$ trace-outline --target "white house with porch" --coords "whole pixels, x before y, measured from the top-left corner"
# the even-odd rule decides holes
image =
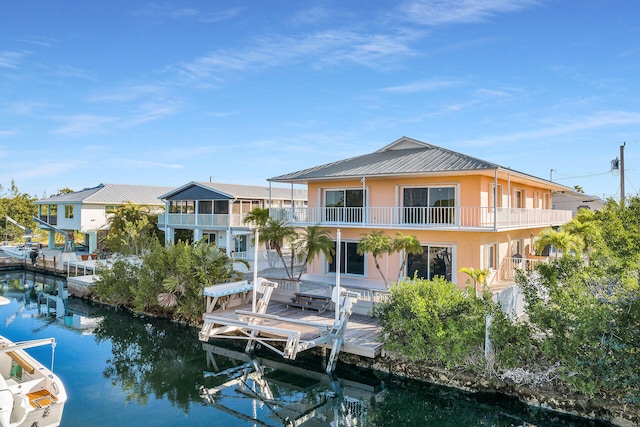
[[[61,230],[73,236],[77,233],[83,234],[83,243],[91,253],[98,248],[99,236],[108,232],[109,224],[109,211],[130,202],[134,204],[148,207],[152,212],[159,213],[163,210],[164,204],[159,200],[160,196],[168,191],[173,187],[132,185],[126,184],[101,184],[97,186],[70,193],[62,194],[36,201],[40,228],[48,232],[49,236],[48,243],[49,248],[55,247],[55,232]]]
[[[306,190],[292,188],[272,187],[271,185],[257,186],[204,182],[190,182],[160,196],[165,206],[165,214],[159,217],[158,227],[164,230],[167,242],[176,242],[176,230],[187,230],[193,233],[193,241],[205,240],[225,250],[236,258],[249,259],[254,258],[251,237],[253,224],[244,224],[244,218],[255,208],[301,208],[306,206],[307,194]]]

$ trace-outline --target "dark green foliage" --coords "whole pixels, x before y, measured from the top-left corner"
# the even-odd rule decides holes
[[[404,357],[410,361],[418,361],[451,368],[459,367],[474,368],[483,353],[485,330],[485,318],[488,302],[485,298],[477,298],[471,288],[458,289],[452,284],[439,277],[432,280],[415,279],[411,281],[402,281],[390,289],[390,298],[388,302],[381,305],[377,311],[386,338],[385,345],[386,349]]]
[[[117,260],[109,268],[102,271],[96,277],[95,283],[96,285],[95,289],[96,293],[101,300],[109,304],[116,306],[121,306],[128,305],[131,301],[133,297],[132,290],[136,287],[139,275],[140,267],[125,260]]]
[[[112,268],[105,271],[97,282],[96,292],[102,300],[111,304],[127,306],[137,312],[150,312],[192,322],[199,321],[204,311],[204,301],[203,290],[205,286],[243,279],[242,274],[234,269],[234,260],[219,248],[201,241],[194,246],[181,242],[164,247],[156,242],[152,245],[139,266],[131,261],[118,260]]]
[[[640,323],[640,289],[637,284],[626,284],[622,281],[596,274],[596,268],[584,266],[577,258],[562,258],[549,264],[540,264],[534,273],[520,277],[519,281],[526,298],[529,323],[520,322],[512,323],[503,318],[495,321],[491,332],[496,351],[496,361],[504,367],[548,367],[555,364],[559,367],[557,371],[562,381],[575,390],[592,396],[605,394],[623,400],[640,402],[640,333],[637,328]]]
[[[112,214],[109,219],[110,228],[105,243],[107,247],[114,252],[128,255],[132,254],[137,256],[141,256],[148,252],[157,240],[157,215],[151,215],[148,207],[134,204],[132,202],[128,202],[108,213]]]
[[[5,216],[8,216],[23,226],[30,228],[34,234],[36,231],[36,225],[33,217],[37,215],[37,207],[34,203],[36,198],[28,194],[20,192],[12,179],[10,189],[7,195],[3,187],[0,183],[0,231],[2,239],[15,240],[22,240],[25,233],[25,231],[7,221]]]

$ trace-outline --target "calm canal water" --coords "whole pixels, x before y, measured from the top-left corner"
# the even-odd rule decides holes
[[[57,340],[54,370],[65,383],[69,397],[63,416],[63,426],[322,426],[599,426],[605,425],[542,411],[493,397],[472,395],[445,388],[379,378],[371,372],[359,372],[339,364],[335,380],[321,372],[321,359],[301,357],[293,366],[275,357],[251,360],[229,341],[216,345],[199,343],[196,330],[89,304],[72,298],[65,302],[52,300],[47,304],[39,304],[35,293],[25,287],[57,289],[61,282],[46,276],[27,272],[0,272],[0,283],[11,304],[0,307],[0,334],[14,341],[51,337]],[[50,347],[29,349],[31,354],[47,365],[51,360]]]

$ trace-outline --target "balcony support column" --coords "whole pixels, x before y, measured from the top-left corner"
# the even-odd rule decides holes
[[[494,227],[494,231],[497,231],[497,218],[498,214],[497,205],[497,201],[498,193],[497,195],[498,183],[498,169],[496,169],[494,173],[494,177],[493,200],[494,204],[493,209],[494,214],[493,217]],[[499,196],[502,197],[502,195]]]

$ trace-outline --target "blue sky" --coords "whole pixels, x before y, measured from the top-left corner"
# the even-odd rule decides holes
[[[570,186],[581,185],[588,194],[619,198],[621,177],[609,167],[625,141],[626,194],[636,195],[640,190],[640,77],[640,1],[551,0],[263,1],[53,1],[9,0],[0,2],[0,182],[6,190],[13,179],[20,190],[40,198],[66,187],[76,190],[105,183],[179,186],[194,180],[262,185],[270,177],[376,150],[404,135]]]

